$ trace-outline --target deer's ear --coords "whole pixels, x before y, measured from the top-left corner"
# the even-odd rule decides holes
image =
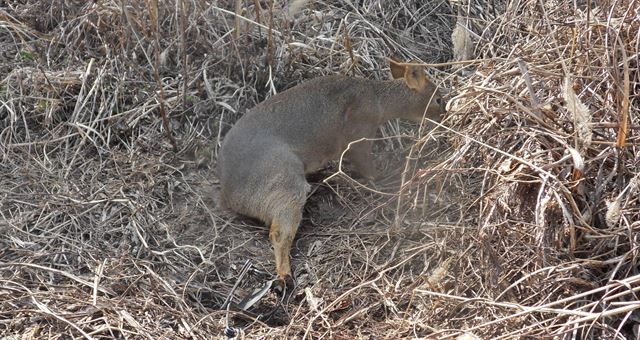
[[[405,82],[409,88],[416,90],[421,90],[425,88],[428,82],[426,75],[422,67],[413,65],[405,66],[405,70],[404,75]]]
[[[406,66],[400,63],[399,62],[389,58],[389,64],[391,72],[393,78],[396,79],[404,77],[405,73]]]

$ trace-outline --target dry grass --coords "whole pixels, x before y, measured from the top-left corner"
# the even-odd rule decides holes
[[[640,1],[557,2],[549,1],[432,2],[410,1],[292,1],[288,8],[266,1],[20,1],[8,2],[0,11],[0,333],[5,338],[221,338],[228,326],[247,338],[455,338],[466,332],[482,338],[548,337],[638,339],[640,325],[640,228],[638,132],[640,100]],[[395,121],[382,129],[376,152],[390,176],[373,191],[340,174],[323,181],[336,167],[312,177],[313,190],[293,252],[293,264],[299,288],[283,306],[271,294],[250,312],[276,314],[260,320],[221,307],[232,291],[235,302],[270,277],[274,265],[265,227],[216,208],[215,154],[225,132],[244,111],[271,94],[318,75],[338,73],[386,79],[385,56],[439,63],[453,59],[453,46],[457,62],[428,70],[450,93],[450,114],[440,127],[426,132]],[[247,259],[255,265],[233,289]]]

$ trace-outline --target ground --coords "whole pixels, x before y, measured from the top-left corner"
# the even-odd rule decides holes
[[[638,339],[640,319],[638,256],[640,209],[638,191],[639,26],[637,1],[574,3],[527,1],[384,1],[294,1],[284,4],[261,1],[22,1],[0,2],[0,334],[7,339],[50,338],[225,338],[225,333],[247,338],[523,338],[534,337]],[[445,91],[449,110],[442,124],[431,130],[395,120],[381,128],[375,148],[376,160],[387,176],[373,186],[338,171],[336,162],[309,178],[312,188],[291,256],[297,287],[286,302],[271,292],[244,313],[230,307],[273,278],[274,264],[266,226],[223,209],[218,204],[217,152],[226,132],[244,112],[267,97],[310,78],[331,73],[386,80],[388,57],[424,62],[429,76]]]

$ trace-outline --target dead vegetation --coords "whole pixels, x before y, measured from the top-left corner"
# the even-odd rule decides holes
[[[269,1],[20,1],[5,2],[0,9],[0,332],[6,338],[222,338],[228,326],[246,338],[455,338],[465,333],[483,338],[533,337],[638,339],[640,319],[639,231],[640,227],[638,136],[640,25],[639,1],[450,1],[293,1],[285,6]],[[274,265],[265,227],[216,208],[216,150],[227,129],[245,110],[275,92],[317,75],[339,73],[385,79],[385,56],[439,63],[455,59],[461,61],[428,70],[450,93],[450,116],[431,133],[396,122],[382,130],[376,153],[392,175],[373,191],[340,174],[322,182],[336,167],[312,179],[314,187],[292,255],[299,289],[283,307],[271,295],[251,309],[251,313],[276,313],[260,320],[221,308],[231,291],[235,302],[268,279]],[[246,273],[233,290],[247,259],[260,269]]]

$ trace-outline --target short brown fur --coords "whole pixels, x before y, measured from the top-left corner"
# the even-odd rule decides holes
[[[292,283],[289,253],[296,232],[302,218],[302,210],[310,187],[304,175],[319,170],[329,161],[337,159],[352,141],[374,137],[378,127],[386,121],[396,118],[403,118],[419,122],[425,117],[439,122],[445,111],[443,101],[436,86],[428,80],[422,68],[391,62],[390,66],[394,80],[382,81],[354,78],[339,75],[316,78],[291,88],[264,101],[245,114],[228,133],[221,148],[218,169],[221,185],[221,196],[223,205],[241,214],[260,219],[271,227],[269,236],[275,251],[276,270],[280,278],[287,282]],[[353,164],[356,171],[364,177],[373,178],[377,176],[371,155],[372,141],[366,140],[352,144],[346,156]]]

